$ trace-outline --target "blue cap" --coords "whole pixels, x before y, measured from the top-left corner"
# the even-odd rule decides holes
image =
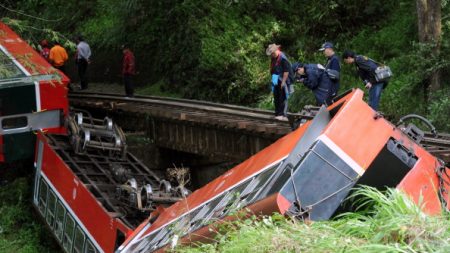
[[[319,50],[319,51],[323,51],[327,48],[332,48],[334,47],[332,43],[330,42],[326,42],[324,43],[323,43],[320,49]]]
[[[304,66],[304,64],[300,62],[296,62],[292,64],[292,68],[295,73],[299,68],[305,67]]]

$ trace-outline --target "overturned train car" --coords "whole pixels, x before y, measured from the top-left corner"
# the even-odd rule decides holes
[[[327,108],[322,108],[313,120],[308,122],[197,191],[168,208],[153,212],[127,239],[118,249],[117,253],[163,251],[170,245],[200,240],[212,236],[209,227],[219,220],[230,218],[229,213],[246,207],[254,214],[270,214],[274,212],[308,218],[312,220],[326,220],[332,216],[355,185],[362,184],[380,188],[389,187],[397,187],[409,195],[417,204],[423,198],[423,210],[430,214],[440,213],[443,208],[450,209],[448,193],[450,189],[448,173],[450,172],[441,162],[431,155],[404,133],[371,109],[363,100],[363,91],[355,90]]]

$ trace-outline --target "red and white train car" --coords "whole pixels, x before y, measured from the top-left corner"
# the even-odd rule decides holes
[[[45,130],[51,133],[64,133],[63,121],[68,112],[67,86],[70,81],[65,75],[55,69],[31,47],[5,24],[0,21],[0,62],[3,68],[0,77],[0,162],[14,161],[26,158],[32,158],[34,153],[35,135],[30,131],[39,130]]]
[[[332,217],[353,186],[359,184],[371,185],[378,188],[395,187],[404,191],[417,203],[423,198],[423,210],[430,214],[440,213],[443,208],[450,208],[448,192],[450,188],[444,181],[449,182],[449,169],[444,167],[439,161],[392,124],[378,115],[363,100],[363,91],[355,90],[326,109],[322,108],[315,118],[205,186],[168,208],[154,213],[135,230],[117,252],[145,252],[162,251],[171,245],[201,240],[211,236],[210,226],[223,219],[230,218],[229,213],[247,207],[252,213],[269,215],[275,212],[308,218],[314,220],[324,220]]]

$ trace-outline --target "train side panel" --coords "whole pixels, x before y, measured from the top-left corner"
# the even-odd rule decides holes
[[[125,235],[131,232],[122,222],[106,211],[87,188],[62,160],[48,143],[44,135],[39,134],[38,138],[36,156],[36,172],[34,200],[34,204],[49,225],[58,241],[62,246],[66,252],[86,252],[80,250],[95,249],[95,251],[85,251],[88,252],[113,252],[115,247],[117,235],[119,232]],[[66,214],[60,216],[60,212]]]

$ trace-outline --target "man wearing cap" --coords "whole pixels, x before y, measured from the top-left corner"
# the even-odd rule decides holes
[[[382,91],[387,84],[387,82],[377,82],[375,76],[375,71],[379,65],[375,61],[365,56],[360,55],[356,55],[356,53],[350,50],[345,50],[342,57],[346,64],[355,64],[357,71],[365,86],[365,88],[369,89],[369,106],[376,111],[378,110],[379,103],[381,96]]]
[[[333,44],[330,42],[324,42],[319,50],[319,51],[323,51],[323,52],[327,59],[327,61],[325,65],[325,68],[330,79],[332,83],[331,89],[330,91],[331,95],[330,95],[332,99],[337,95],[339,89],[340,83],[339,85],[340,71],[340,62],[339,58],[335,53]]]
[[[292,65],[295,73],[295,79],[300,82],[304,84],[307,88],[311,89],[314,95],[316,100],[316,104],[319,106],[323,105],[327,105],[331,103],[330,91],[332,83],[325,70],[322,65],[318,64],[305,64],[297,62]]]
[[[266,50],[266,54],[271,57],[270,71],[272,83],[273,92],[275,109],[275,118],[283,121],[287,121],[287,115],[288,105],[287,100],[289,93],[289,86],[291,83],[293,78],[289,78],[289,76],[293,77],[292,67],[288,59],[285,55],[280,49],[280,45],[274,44],[270,44]]]

